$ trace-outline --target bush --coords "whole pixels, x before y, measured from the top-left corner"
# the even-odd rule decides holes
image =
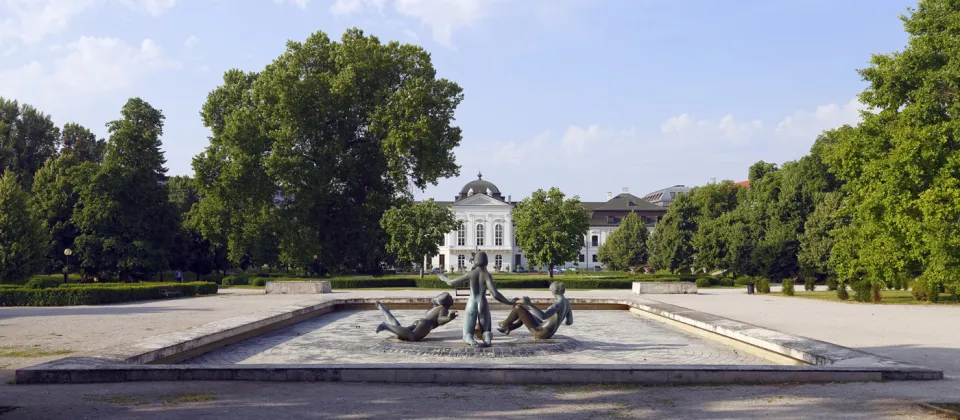
[[[838,289],[838,283],[836,279],[832,277],[828,277],[826,281],[827,289],[829,291],[834,291]]]
[[[794,287],[794,279],[783,279],[782,282],[782,294],[788,296],[794,296],[795,292]]]
[[[836,287],[837,287],[836,290],[838,299],[842,300],[844,301],[849,299],[849,294],[845,283],[838,283]]]
[[[162,288],[179,290],[182,296],[191,296],[217,294],[217,287],[216,283],[200,282],[191,283],[148,283],[112,284],[70,284],[55,288],[37,289],[22,288],[18,289],[0,289],[0,306],[57,306],[92,305],[118,303],[142,300],[160,299],[164,296],[159,292]]]
[[[731,287],[735,286],[735,280],[732,278],[724,278],[720,279],[720,285],[726,287]]]
[[[804,290],[807,291],[814,291],[816,286],[816,279],[811,276],[809,277],[804,278]]]
[[[23,286],[29,289],[40,289],[55,288],[64,283],[62,277],[60,278],[49,276],[34,276]]]
[[[252,285],[255,286],[265,286],[268,281],[272,281],[275,279],[264,277],[257,277],[252,281]]]
[[[249,285],[249,277],[246,275],[239,275],[235,276],[230,276],[224,277],[221,283],[222,285],[226,286],[245,285]]]
[[[745,276],[743,277],[739,277],[734,280],[734,284],[737,286],[744,286],[748,283],[750,282],[754,282],[752,278]]]
[[[761,277],[754,278],[756,292],[762,294],[766,294],[770,293],[770,284],[768,279]]]
[[[865,279],[861,279],[852,283],[852,288],[854,291],[854,300],[858,302],[870,302],[872,299],[872,290],[871,282]]]
[[[695,283],[698,288],[707,288],[711,286],[711,283],[709,278],[700,278],[696,279]]]

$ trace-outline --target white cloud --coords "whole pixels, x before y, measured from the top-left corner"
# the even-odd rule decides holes
[[[536,136],[530,141],[519,144],[513,141],[500,145],[493,156],[495,162],[502,162],[517,165],[527,161],[543,151],[552,135],[550,131],[544,131]]]
[[[577,126],[569,126],[561,139],[561,148],[568,154],[575,154],[580,153],[599,143],[613,142],[617,142],[625,140],[630,140],[636,137],[636,133],[634,128],[619,130],[602,128],[598,125],[593,124],[585,128]]]
[[[187,50],[191,50],[198,44],[200,40],[197,36],[193,35],[190,35],[184,42],[184,46]]]
[[[407,29],[408,30],[404,30],[404,34],[416,41],[420,40],[419,39],[418,35],[414,31]]]
[[[743,121],[736,120],[732,114],[728,114],[717,120],[698,120],[689,114],[685,113],[680,115],[668,118],[660,126],[661,133],[686,142],[709,141],[722,140],[727,144],[733,146],[742,146],[748,143],[752,138],[763,130],[764,125],[761,120]]]
[[[471,26],[488,15],[492,6],[506,0],[392,0],[393,8],[400,15],[419,20],[421,24],[431,28],[433,37],[437,43],[453,49],[452,37],[454,32],[458,29]],[[336,0],[330,8],[332,14],[339,16],[363,13],[382,13],[388,0]]]
[[[781,120],[777,125],[775,131],[778,138],[787,141],[793,141],[812,142],[823,130],[839,127],[846,124],[855,125],[861,120],[860,113],[868,108],[855,98],[844,104],[840,105],[836,104],[823,105],[818,107],[813,111],[799,111]]]
[[[280,4],[289,3],[297,6],[302,9],[306,9],[308,5],[310,0],[273,0],[274,2],[275,3]],[[342,0],[337,0],[338,2]]]
[[[0,46],[7,40],[17,41],[27,45],[32,45],[40,42],[47,37],[63,32],[69,25],[70,19],[97,4],[99,0],[0,0],[0,16],[6,16],[0,19]]]
[[[83,37],[64,47],[65,55],[55,60],[51,67],[35,61],[18,68],[0,70],[0,95],[16,97],[39,106],[81,102],[91,99],[100,94],[129,88],[145,76],[162,70],[177,69],[182,66],[179,62],[166,58],[162,48],[150,39],[146,39],[138,46],[133,46],[114,38]]]
[[[151,16],[158,17],[166,13],[167,10],[175,6],[179,0],[120,0],[120,2],[134,10],[141,11],[150,14]]]

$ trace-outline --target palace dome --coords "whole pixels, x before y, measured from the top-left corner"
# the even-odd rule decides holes
[[[502,201],[502,196],[497,186],[490,182],[482,179],[482,173],[478,173],[478,179],[469,182],[463,186],[457,199],[459,200],[470,196],[473,194],[484,194]]]

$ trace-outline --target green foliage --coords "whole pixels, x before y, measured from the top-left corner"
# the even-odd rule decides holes
[[[539,189],[516,205],[513,211],[513,219],[516,229],[517,242],[531,265],[548,267],[552,273],[552,269],[567,262],[576,260],[583,245],[584,237],[589,229],[590,215],[577,196],[567,199],[559,189],[554,187],[547,191]]]
[[[755,287],[757,293],[764,294],[768,294],[771,292],[769,279],[762,277],[754,277]]]
[[[99,163],[103,161],[106,148],[106,141],[102,139],[97,139],[95,135],[88,129],[78,124],[72,123],[68,123],[64,125],[62,132],[62,145],[61,156],[70,156],[78,162],[86,162]]]
[[[748,283],[753,282],[755,281],[750,277],[744,276],[743,277],[739,277],[734,280],[734,284],[737,286],[744,286]]]
[[[632,266],[642,266],[646,264],[648,259],[647,243],[648,239],[648,229],[640,216],[635,213],[631,213],[622,218],[620,226],[610,234],[605,242],[598,250],[598,257],[601,263],[612,270],[625,270]]]
[[[692,196],[695,192],[691,191],[676,198],[648,240],[649,264],[657,271],[666,270],[670,272],[676,272],[679,268],[691,265],[693,261],[694,251],[692,243],[693,235],[697,228],[697,217],[699,213]]]
[[[808,276],[804,278],[804,290],[807,291],[815,291],[816,285],[816,279],[812,277]]]
[[[48,271],[62,271],[65,262],[63,250],[74,247],[74,240],[78,235],[78,230],[73,221],[74,211],[78,202],[80,186],[89,182],[90,175],[96,171],[97,166],[93,163],[80,161],[75,154],[64,154],[48,160],[36,174],[33,186],[33,208],[44,223],[44,227],[52,236],[51,246],[46,257]],[[75,262],[70,265],[76,268]]]
[[[50,239],[48,232],[44,229],[42,220],[31,207],[28,194],[22,190],[18,182],[16,173],[12,171],[6,171],[0,180],[0,283],[19,283],[41,270],[45,262],[46,253],[48,252]]]
[[[828,292],[829,291],[834,291],[838,289],[838,283],[835,277],[829,277],[826,282]]]
[[[847,288],[846,283],[837,283],[837,289],[836,287],[837,295],[838,299],[844,301],[849,299],[849,294]]]
[[[273,279],[264,277],[257,277],[253,279],[253,280],[250,284],[254,286],[265,286],[268,281],[273,281]]]
[[[782,294],[789,296],[795,296],[794,283],[794,279],[782,279]]]
[[[449,207],[439,205],[430,199],[414,204],[406,204],[386,210],[379,224],[390,237],[386,249],[397,257],[397,261],[411,263],[422,262],[425,256],[436,255],[439,251],[439,244],[447,234],[457,228],[458,222]],[[423,274],[421,267],[421,277]]]
[[[20,104],[14,100],[10,100],[0,97],[0,173],[12,172],[18,181],[26,190],[31,190],[34,175],[47,159],[55,155],[60,142],[60,131],[51,120],[50,116],[27,104]]]
[[[23,287],[31,289],[40,289],[53,288],[58,287],[64,283],[62,277],[35,276],[25,283]]]
[[[707,288],[711,286],[713,286],[712,285],[709,278],[697,278],[695,282],[696,286],[699,288]]]
[[[735,281],[733,278],[721,278],[720,281],[720,286],[729,287],[731,287],[736,286]]]
[[[0,289],[0,306],[65,306],[110,304],[142,300],[159,299],[164,297],[161,293],[161,289],[173,289],[179,291],[182,296],[193,296],[213,294],[217,293],[217,285],[213,283],[195,282],[193,283],[164,283],[156,284],[144,283],[122,284],[70,284],[55,288],[37,289],[20,288],[14,289]]]
[[[250,278],[245,275],[239,275],[237,276],[227,276],[222,279],[221,284],[225,286],[248,285],[250,284]]]
[[[81,266],[89,272],[116,272],[121,280],[145,277],[145,273],[155,273],[167,267],[168,251],[173,243],[174,234],[177,230],[177,220],[173,206],[169,204],[167,190],[161,183],[165,178],[164,158],[160,146],[164,118],[161,112],[137,97],[129,100],[121,110],[122,119],[108,123],[108,129],[111,134],[103,163],[86,184],[81,186],[77,207],[73,220],[80,232],[75,242]]]
[[[202,112],[204,123],[213,133],[210,146],[193,161],[201,197],[196,220],[204,236],[215,245],[226,247],[235,264],[247,255],[257,264],[273,259],[298,268],[309,264],[316,254],[319,264],[337,271],[377,268],[386,258],[383,230],[377,228],[385,211],[410,195],[409,186],[421,189],[460,172],[452,151],[461,141],[461,129],[452,125],[455,109],[463,99],[461,87],[437,76],[429,54],[420,47],[393,42],[385,44],[357,29],[349,29],[337,43],[320,31],[311,35],[303,42],[288,42],[286,51],[259,73],[226,72],[223,85],[210,93]],[[273,232],[272,239],[263,244],[258,239]]]

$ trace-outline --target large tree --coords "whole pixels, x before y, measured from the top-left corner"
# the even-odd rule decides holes
[[[76,241],[82,267],[106,277],[116,274],[123,282],[133,277],[148,277],[168,266],[167,255],[178,227],[175,211],[168,199],[163,153],[160,149],[164,117],[162,113],[141,99],[133,98],[126,103],[121,112],[122,118],[107,124],[110,135],[103,163],[87,183],[81,187],[74,222],[80,231]]]
[[[79,161],[100,163],[103,160],[106,147],[106,141],[102,139],[97,139],[96,135],[86,128],[78,124],[72,123],[68,123],[64,125],[62,132],[62,145],[61,154],[66,155],[74,155]]]
[[[325,266],[340,269],[376,269],[385,257],[386,235],[378,224],[385,211],[410,196],[410,186],[421,189],[443,178],[459,174],[452,151],[461,141],[460,129],[452,125],[455,109],[463,98],[459,85],[436,76],[429,54],[420,47],[392,42],[385,44],[357,29],[349,29],[337,43],[319,31],[303,42],[289,42],[285,52],[259,73],[227,72],[223,85],[210,93],[201,115],[213,134],[210,147],[194,161],[201,198],[198,214],[203,233],[214,242],[227,246],[234,261],[254,245],[254,235],[268,229],[276,231],[281,261],[292,265],[306,263],[316,254]]]
[[[193,226],[191,219],[193,206],[199,201],[199,197],[194,179],[187,176],[173,176],[166,183],[170,202],[175,210],[179,223],[179,229],[175,232],[173,244],[169,254],[169,264],[171,269],[194,272],[197,280],[203,275],[211,273],[215,268],[215,252],[209,241],[205,240],[199,232]]]
[[[80,186],[87,184],[98,168],[96,164],[89,162],[80,162],[75,154],[64,154],[55,158],[49,159],[43,167],[36,173],[33,186],[33,197],[34,209],[43,221],[45,228],[51,235],[52,242],[47,258],[47,271],[58,271],[64,268],[64,249],[74,248],[74,241],[79,232],[72,218],[79,198]]]
[[[798,260],[804,275],[814,277],[820,281],[824,281],[829,277],[833,276],[834,272],[830,265],[830,257],[834,243],[833,233],[835,229],[843,224],[840,214],[840,209],[843,197],[841,192],[832,192],[822,196],[815,209],[806,220],[804,231],[800,238],[800,250],[798,254]]]
[[[457,221],[449,207],[438,205],[431,199],[414,204],[406,204],[387,210],[381,220],[381,226],[389,236],[387,244],[387,251],[396,255],[398,261],[411,263],[422,262],[425,257],[438,254],[439,245],[445,235],[457,228]],[[420,277],[424,276],[425,266],[421,264]]]
[[[567,199],[558,188],[554,187],[547,191],[538,188],[531,196],[520,201],[513,210],[513,219],[516,229],[517,242],[529,262],[536,266],[547,266],[552,279],[554,267],[577,259],[584,243],[584,236],[588,232],[590,224],[590,215],[577,196]]]
[[[855,283],[866,280],[873,285],[875,293],[883,285],[905,274],[922,273],[925,280],[937,286],[944,284],[960,287],[960,253],[953,251],[953,245],[941,238],[956,238],[960,233],[956,217],[960,187],[956,181],[960,174],[960,140],[956,118],[960,111],[960,85],[957,73],[960,68],[960,39],[956,35],[960,29],[960,3],[954,0],[921,0],[917,8],[902,18],[909,39],[905,49],[897,53],[873,55],[870,67],[859,71],[868,86],[860,95],[860,101],[876,112],[863,113],[863,123],[843,135],[823,157],[847,183],[845,189],[848,194],[841,211],[850,218],[850,223],[837,231],[835,248],[830,261],[840,281]]]
[[[647,243],[648,239],[648,230],[640,216],[635,213],[630,213],[623,218],[618,228],[610,234],[605,242],[598,250],[598,259],[609,268],[615,270],[623,270],[633,266],[642,266],[646,264],[648,259]]]
[[[49,246],[49,237],[40,218],[31,208],[28,194],[21,188],[15,172],[7,171],[0,180],[0,283],[21,283],[42,269]]]
[[[700,213],[694,202],[695,189],[687,193],[680,195],[671,205],[662,220],[658,223],[648,241],[649,263],[656,270],[668,270],[674,273],[681,268],[691,266],[694,261],[693,237],[697,230],[697,220]]]
[[[34,173],[44,164],[47,159],[56,154],[60,139],[60,132],[48,115],[27,104],[20,104],[14,100],[10,100],[0,97],[0,172],[11,171],[15,173],[25,189],[29,190],[32,185]]]

